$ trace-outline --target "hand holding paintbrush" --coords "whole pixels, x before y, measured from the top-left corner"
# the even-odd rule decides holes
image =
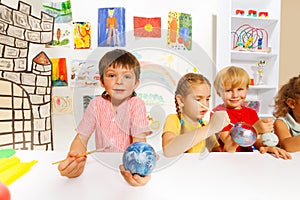
[[[105,150],[110,148],[110,146],[106,146],[106,147],[101,148],[90,151],[85,152],[81,154],[79,154],[75,157],[78,158],[83,157],[96,152],[101,152]],[[66,159],[61,160],[51,163],[53,164],[51,165],[58,164],[67,160],[67,157]]]
[[[195,99],[195,103],[196,102],[202,107],[206,109],[211,113],[213,114],[216,112],[210,109],[210,108],[206,106],[202,103],[200,101],[196,101]],[[226,119],[229,124],[233,126],[235,125],[230,121],[230,120],[227,114],[227,119]]]

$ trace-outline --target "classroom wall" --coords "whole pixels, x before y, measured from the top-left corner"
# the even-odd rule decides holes
[[[188,4],[182,5],[182,2],[178,0],[166,1],[164,5],[154,6],[162,3],[158,0],[154,0],[150,3],[140,3],[136,5],[136,1],[132,0],[125,1],[115,1],[119,3],[112,4],[112,1],[101,1],[101,5],[97,0],[90,0],[89,4],[97,5],[89,9],[89,5],[85,2],[74,1],[73,5],[74,21],[87,19],[87,21],[92,20],[93,16],[97,16],[97,8],[115,6],[125,6],[128,10],[128,17],[132,18],[133,15],[147,16],[149,17],[162,16],[162,27],[166,27],[166,18],[167,12],[172,10],[190,13],[193,18],[193,29],[194,33],[193,38],[199,45],[205,47],[204,50],[210,58],[222,66],[222,55],[217,60],[215,56],[218,52],[218,46],[223,42],[228,42],[225,40],[218,40],[223,30],[215,24],[217,20],[221,21],[223,25],[227,23],[224,11],[228,3],[221,4],[216,0],[207,2],[203,0],[203,6],[199,7],[192,7]],[[297,33],[299,33],[299,27],[295,26],[299,17],[297,13],[300,7],[300,1],[282,0],[281,25],[281,32],[280,69],[279,84],[281,85],[287,81],[291,77],[300,73],[300,68],[298,65],[298,47],[300,43],[297,39]],[[53,119],[54,149],[65,151],[69,148],[70,143],[76,133],[76,123],[73,115],[55,115]],[[41,4],[41,0],[22,0],[32,5],[32,13],[37,16],[40,16],[40,12],[42,8]],[[72,95],[73,90],[54,88],[53,91],[55,95]],[[45,50],[51,58],[62,53],[71,53],[68,50],[58,51],[54,49]],[[2,0],[0,1],[16,9],[18,0]],[[29,58],[40,52],[41,48],[32,46]],[[87,54],[85,50],[81,53],[75,54],[74,57],[79,56],[83,54]],[[127,28],[132,29],[132,22],[131,25]],[[154,12],[150,12],[151,6]],[[213,74],[208,78],[212,79]],[[96,27],[93,32],[96,33]],[[97,42],[95,38],[93,42]],[[215,33],[215,28],[218,32]]]
[[[279,83],[280,86],[288,81],[292,77],[300,74],[299,53],[300,40],[298,39],[300,30],[299,23],[300,16],[299,15],[300,5],[300,1],[290,0],[282,0],[281,15],[281,31],[280,54],[280,60]]]
[[[154,0],[150,2],[146,0],[139,1],[133,0],[121,1],[123,0],[103,0],[100,2],[97,0],[91,0],[85,2],[77,1],[71,1],[74,22],[79,21],[86,21],[92,23],[92,45],[91,49],[85,50],[73,50],[73,44],[70,48],[63,47],[47,48],[43,45],[37,45],[31,44],[28,58],[29,62],[35,55],[41,51],[45,52],[49,58],[66,57],[68,70],[69,74],[71,70],[70,64],[72,59],[91,59],[96,57],[98,61],[104,53],[112,49],[109,47],[103,47],[97,48],[97,30],[98,8],[113,7],[125,7],[126,11],[126,38],[126,45],[125,49],[132,51],[136,51],[146,57],[146,61],[158,61],[164,54],[168,55],[173,52],[172,57],[176,59],[170,63],[167,59],[165,63],[174,65],[178,72],[180,71],[179,75],[183,75],[183,71],[177,68],[186,68],[182,64],[185,60],[190,66],[197,67],[199,73],[203,73],[206,77],[212,81],[215,69],[213,62],[218,51],[216,47],[227,40],[222,38],[225,28],[217,27],[221,25],[226,27],[228,25],[229,11],[229,2],[224,2],[220,0],[212,0],[208,2],[204,0],[199,1],[202,7],[196,7],[191,3],[185,3],[180,0],[166,0],[162,5],[160,0]],[[81,117],[83,105],[77,102],[77,95],[82,95],[77,91],[79,90],[69,87],[53,87],[52,95],[65,96],[69,96],[73,97],[73,113],[69,114],[56,115],[52,115],[53,140],[54,150],[68,151],[70,144],[76,133],[76,125]],[[191,14],[193,22],[193,44],[192,51],[178,51],[173,49],[167,48],[166,32],[168,15],[168,11],[174,11]],[[162,27],[162,38],[158,40],[152,39],[133,38],[133,16],[150,17],[161,17]],[[41,0],[22,0],[32,6],[32,11],[33,15],[40,16],[41,7]],[[147,50],[136,50],[142,47],[154,47],[161,50],[159,54],[147,56]],[[157,150],[161,149],[160,139],[160,135],[156,135],[148,140]],[[2,0],[1,2],[13,8],[17,8],[18,0]],[[174,103],[174,93],[170,94],[171,100],[166,101]],[[94,95],[95,90],[84,94]],[[217,20],[222,21],[222,23],[217,23]],[[176,106],[171,106],[174,110]],[[173,81],[177,83],[177,79]],[[219,63],[223,62],[220,59]]]

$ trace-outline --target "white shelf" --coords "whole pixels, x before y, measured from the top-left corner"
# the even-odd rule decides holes
[[[257,61],[261,59],[267,60],[272,59],[276,59],[277,55],[278,54],[264,52],[260,52],[254,51],[256,52],[247,51],[231,50],[231,60],[241,61],[244,60],[253,61]]]
[[[273,118],[275,117],[271,114],[258,114],[258,117],[261,118]]]
[[[280,26],[280,20],[281,0],[264,1],[258,0],[231,0],[231,7],[229,19],[231,23],[227,24],[230,35],[229,34],[230,42],[228,48],[219,54],[223,57],[229,56],[229,62],[227,66],[239,66],[244,68],[249,73],[250,77],[256,79],[257,77],[256,67],[259,60],[266,60],[266,65],[264,72],[263,79],[264,85],[250,85],[247,98],[260,102],[260,109],[258,114],[260,118],[268,117],[272,117],[273,109],[272,105],[274,104],[273,100],[277,93],[278,89],[279,64]],[[233,49],[232,40],[236,39],[233,34],[233,30],[238,32],[236,33],[241,34],[241,31],[248,31],[248,26],[243,25],[248,25],[254,28],[263,29],[263,38],[267,34],[267,40],[263,40],[263,50],[257,50],[257,42],[255,39],[255,48],[248,50],[241,50]],[[269,18],[252,17],[245,15],[246,16],[235,15],[236,8],[246,11],[253,9],[257,11],[265,11],[269,13]],[[255,29],[254,32],[249,31],[240,42],[244,42],[247,40],[248,34],[255,36]],[[271,48],[266,52],[266,47]],[[224,65],[219,68],[222,69]],[[266,46],[266,41],[268,42]]]
[[[233,26],[243,24],[249,24],[253,26],[257,27],[272,28],[277,24],[279,20],[275,19],[265,18],[254,17],[240,16],[234,16],[234,14],[231,18]]]
[[[249,89],[254,90],[271,89],[277,89],[277,86],[269,85],[251,85],[250,84]]]

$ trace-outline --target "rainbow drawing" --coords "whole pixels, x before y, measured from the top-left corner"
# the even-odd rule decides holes
[[[140,87],[142,87],[145,85],[152,84],[156,84],[162,86],[173,94],[174,94],[176,87],[177,81],[180,79],[181,75],[177,72],[167,67],[164,67],[158,64],[153,63],[149,62],[141,61],[141,74],[140,81],[141,79]]]

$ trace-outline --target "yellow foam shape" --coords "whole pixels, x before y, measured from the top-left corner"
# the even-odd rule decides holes
[[[4,171],[17,164],[20,163],[20,159],[18,157],[14,156],[15,157],[7,158],[1,158],[0,161],[0,174],[3,170]]]
[[[37,163],[37,160],[34,160],[30,162],[19,162],[0,173],[0,182],[2,182],[6,185],[8,185],[10,184],[22,176],[30,170],[31,166],[32,166]]]

